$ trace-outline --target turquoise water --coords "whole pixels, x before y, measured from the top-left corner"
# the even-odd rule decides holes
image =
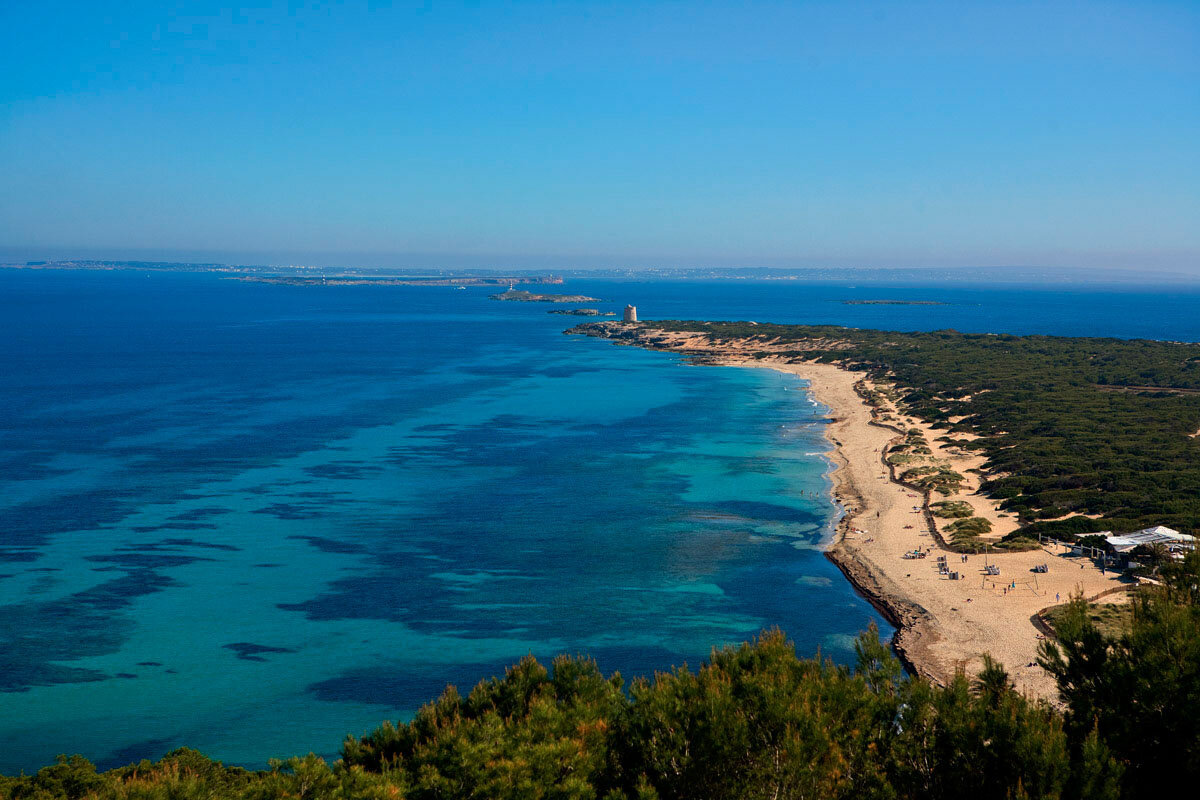
[[[335,753],[342,737],[408,715],[450,682],[466,689],[527,653],[588,652],[606,669],[636,675],[703,658],[714,645],[744,640],[766,626],[783,626],[803,652],[848,659],[853,634],[880,619],[819,552],[837,511],[828,498],[823,415],[795,379],[764,370],[688,367],[674,358],[560,333],[572,321],[535,306],[489,302],[485,291],[408,288],[325,290],[232,283],[209,276],[1,272],[5,349],[0,561],[0,771],[36,768],[60,752],[80,752],[104,765],[155,756],[184,743],[228,762],[259,766],[271,757],[306,752]]]
[[[0,696],[0,772],[37,768],[61,752],[80,752],[106,766],[154,756],[186,743],[228,762],[261,767],[268,758],[308,752],[335,754],[342,737],[409,714],[450,682],[464,690],[528,653],[588,652],[607,670],[635,676],[707,656],[710,648],[778,624],[801,651],[848,661],[852,636],[872,622],[889,629],[820,553],[837,511],[828,496],[823,417],[797,380],[764,370],[690,367],[673,357],[561,334],[573,318],[547,315],[545,305],[489,302],[487,290],[397,287],[302,288],[236,283],[205,275],[9,271],[0,271]],[[603,298],[606,310],[634,301],[644,316],[826,323],[908,330],[935,329],[1200,340],[1197,290],[937,286],[888,288],[745,282],[572,281],[566,289]],[[939,306],[844,305],[846,299],[929,299]]]

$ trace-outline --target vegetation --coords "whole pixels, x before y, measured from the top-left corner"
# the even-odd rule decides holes
[[[1041,549],[1042,545],[1038,540],[1024,535],[1017,534],[1008,536],[994,545],[997,549],[1011,551],[1025,551]]]
[[[962,475],[952,470],[949,466],[942,464],[926,464],[904,470],[899,476],[900,480],[924,491],[935,491],[943,495],[949,495],[955,493],[960,487],[964,479]]]
[[[940,501],[931,504],[932,513],[936,516],[948,519],[968,518],[974,516],[974,511],[971,505],[965,501]]]
[[[185,748],[162,758],[101,773],[82,757],[64,758],[31,776],[0,778],[2,800],[98,799],[133,800],[406,798],[412,800],[451,798],[598,800],[805,798],[1000,800],[1004,798],[1162,798],[1200,780],[1200,553],[1185,561],[1163,565],[1161,587],[1148,587],[1136,597],[1125,627],[1100,626],[1094,609],[1077,596],[1053,617],[1059,640],[1043,642],[1040,659],[1057,681],[1066,712],[1017,693],[1004,670],[989,659],[973,681],[961,676],[943,688],[906,674],[873,630],[858,637],[854,668],[798,657],[780,632],[768,632],[752,643],[717,651],[695,672],[685,667],[625,686],[619,676],[605,676],[585,657],[560,657],[548,668],[527,657],[500,677],[484,681],[464,697],[451,687],[408,723],[386,724],[365,737],[345,739],[340,760],[330,763],[313,755],[273,763],[266,772],[229,768]]]
[[[953,549],[960,552],[981,552],[985,550],[985,541],[980,537],[991,531],[992,527],[990,520],[973,516],[968,516],[957,519],[945,525],[942,530],[946,536],[948,545]]]
[[[1133,598],[1129,631],[1118,635],[1106,634],[1091,618],[1088,605],[1081,596],[1074,597],[1054,624],[1058,640],[1043,642],[1039,662],[1055,676],[1066,708],[1065,721],[1076,762],[1098,760],[1093,768],[1076,777],[1070,790],[1084,797],[1165,797],[1200,779],[1200,553],[1192,551],[1184,562],[1173,562],[1162,567],[1162,587],[1146,587]],[[1119,796],[1091,781],[1106,780],[1114,766],[1120,772],[1122,792]]]
[[[1115,553],[1114,549],[1105,536],[1097,535],[1083,535],[1076,538],[1077,543],[1082,546],[1094,548],[1109,554]]]
[[[1191,534],[1200,533],[1200,438],[1191,438],[1200,428],[1200,345],[1144,340],[965,334],[957,332],[903,333],[817,326],[662,321],[645,323],[642,328],[704,332],[722,339],[753,339],[774,344],[757,354],[844,363],[898,387],[906,410],[948,432],[979,436],[963,445],[986,455],[990,477],[981,489],[1020,517],[1025,539],[1043,532],[1067,539],[1102,530],[1130,531],[1161,523]]]
[[[992,527],[991,522],[984,518],[972,516],[960,519],[950,523],[945,528],[952,533],[959,533],[978,536],[991,532]]]
[[[615,312],[605,312],[592,308],[575,308],[571,309],[553,309],[547,312],[547,314],[577,316],[602,317],[616,317]]]
[[[578,302],[594,302],[599,299],[583,295],[567,294],[533,293],[526,290],[510,289],[497,294],[489,295],[489,299],[504,301],[527,302],[551,302],[555,303]]]
[[[1132,603],[1086,603],[1086,614],[1089,621],[1106,637],[1116,639],[1132,631],[1133,607]],[[1069,603],[1053,607],[1044,612],[1043,616],[1052,629],[1056,630],[1064,617],[1075,612]]]

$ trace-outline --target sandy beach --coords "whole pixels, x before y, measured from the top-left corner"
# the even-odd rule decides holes
[[[832,411],[826,434],[832,443],[834,493],[846,511],[827,553],[859,590],[899,627],[894,647],[913,671],[942,684],[962,670],[969,676],[980,670],[985,652],[1005,666],[1020,691],[1053,701],[1057,695],[1053,680],[1036,662],[1038,644],[1045,634],[1036,621],[1039,611],[1067,601],[1071,593],[1081,590],[1089,600],[1104,596],[1120,602],[1124,585],[1112,571],[1104,575],[1089,559],[1071,556],[1068,549],[1050,546],[1032,551],[964,555],[945,548],[930,526],[941,522],[923,512],[924,495],[895,481],[883,456],[907,429],[922,428],[935,457],[967,477],[959,493],[932,498],[968,502],[977,514],[993,522],[989,541],[1017,529],[1018,520],[1000,511],[992,500],[977,493],[981,475],[967,470],[979,469],[985,459],[935,441],[942,433],[906,415],[889,402],[873,409],[860,394],[861,389],[878,389],[863,374],[820,362],[794,363],[783,359],[753,358],[735,342],[711,342],[699,335],[656,332],[640,345],[686,353],[709,364],[776,369],[805,379],[814,398]],[[960,580],[951,580],[938,572],[938,556],[945,556],[950,570],[960,572]],[[927,550],[925,559],[904,559],[905,552]],[[999,576],[985,575],[985,563],[999,566]],[[1049,572],[1033,572],[1035,566],[1044,564]]]
[[[847,511],[828,553],[858,588],[886,609],[899,626],[895,647],[917,672],[942,683],[961,669],[972,675],[982,667],[981,657],[986,652],[1005,666],[1020,690],[1052,700],[1057,694],[1052,678],[1035,663],[1038,644],[1043,635],[1033,620],[1039,611],[1064,601],[1080,588],[1089,599],[1123,585],[1114,573],[1103,574],[1087,559],[1072,556],[1063,548],[964,556],[943,548],[927,527],[920,494],[892,481],[882,457],[884,449],[898,436],[896,431],[872,423],[872,411],[853,388],[865,376],[830,365],[773,363],[768,366],[806,378],[814,398],[831,409],[835,421],[826,428],[833,445],[835,494]],[[989,500],[969,491],[949,499],[966,499],[990,518],[1000,514]],[[945,555],[951,568],[965,577],[954,582],[938,573],[936,556]],[[903,559],[904,553],[917,549],[930,549],[926,559]],[[1000,567],[999,577],[984,576],[985,561]],[[1033,573],[1039,563],[1048,565],[1048,573]],[[1008,530],[1016,528],[1015,520],[1002,518]]]

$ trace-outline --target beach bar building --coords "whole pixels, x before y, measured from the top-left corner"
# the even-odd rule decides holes
[[[1106,536],[1106,541],[1117,554],[1126,553],[1141,545],[1163,544],[1174,553],[1184,549],[1195,547],[1195,537],[1176,531],[1165,526],[1160,525],[1131,533]]]

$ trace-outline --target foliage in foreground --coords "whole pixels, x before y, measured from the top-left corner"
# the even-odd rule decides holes
[[[548,670],[530,657],[462,697],[451,687],[407,724],[385,725],[366,736],[344,741],[342,759],[332,764],[312,755],[275,764],[265,773],[225,767],[191,750],[178,750],[159,760],[99,773],[86,760],[73,756],[28,777],[0,778],[0,798],[112,798],[120,800],[406,798],[594,798],[611,800],[709,798],[1160,798],[1200,780],[1200,556],[1163,568],[1164,587],[1140,594],[1128,633],[1107,637],[1089,618],[1085,601],[1076,597],[1056,621],[1060,641],[1045,643],[1041,659],[1058,681],[1066,713],[1018,694],[1003,669],[989,661],[974,681],[960,677],[944,688],[907,675],[873,630],[858,637],[855,668],[799,657],[780,632],[765,632],[756,642],[718,651],[697,672],[682,668],[625,686],[617,675],[607,677],[587,658],[559,657]]]

